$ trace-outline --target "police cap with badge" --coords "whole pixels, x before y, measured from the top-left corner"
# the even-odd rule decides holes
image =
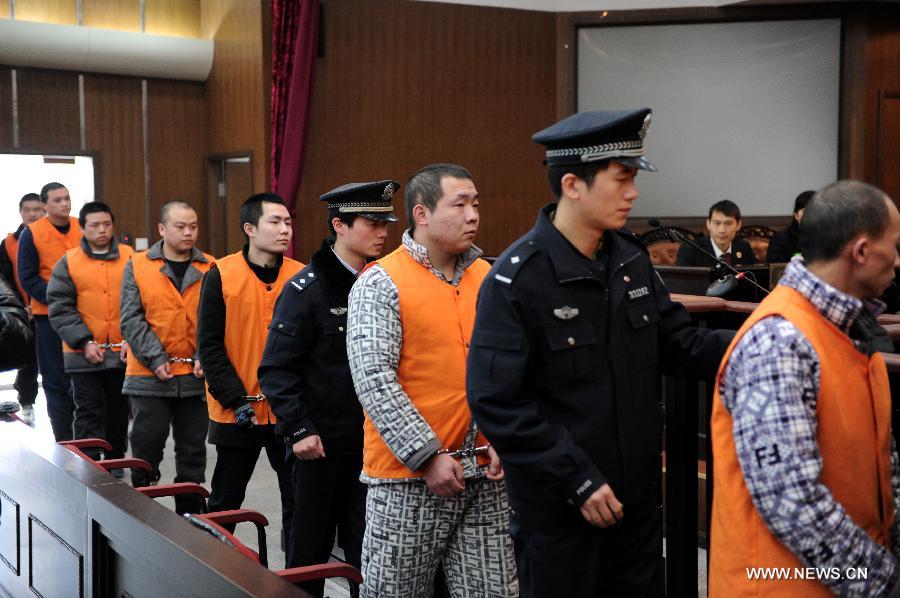
[[[399,182],[392,180],[379,181],[360,183],[349,183],[336,188],[320,196],[321,200],[327,202],[329,210],[335,210],[341,213],[356,214],[372,220],[379,220],[389,222],[397,222],[397,217],[393,214],[392,199],[394,194],[400,187]]]
[[[551,167],[611,160],[630,167],[650,171],[657,171],[656,167],[645,158],[643,141],[651,123],[651,109],[645,108],[631,111],[589,111],[576,113],[534,134],[532,140],[546,147],[546,164]]]

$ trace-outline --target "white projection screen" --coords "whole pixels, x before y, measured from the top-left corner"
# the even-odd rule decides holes
[[[638,176],[639,197],[632,211],[631,217],[705,216],[710,205],[725,198],[735,201],[745,215],[790,215],[795,195],[806,189],[817,189],[837,178],[841,27],[840,19],[593,27],[578,30],[578,111],[651,107],[654,117],[645,143],[646,155],[660,170]]]

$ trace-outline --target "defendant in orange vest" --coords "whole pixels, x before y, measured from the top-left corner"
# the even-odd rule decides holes
[[[128,401],[122,394],[127,348],[120,331],[119,298],[123,272],[132,254],[132,247],[120,244],[115,236],[113,212],[107,204],[96,201],[84,204],[79,214],[79,222],[84,232],[80,245],[66,252],[53,269],[47,291],[50,324],[63,341],[65,371],[71,377],[75,401],[74,424],[74,438],[103,438],[113,446],[109,458],[123,458],[127,449]],[[94,458],[99,458],[99,449],[88,449]]]
[[[19,213],[22,221],[15,233],[9,233],[0,244],[0,275],[6,281],[18,300],[24,305],[30,314],[30,298],[21,285],[18,274],[18,239],[25,228],[45,215],[43,204],[38,193],[27,193],[18,201]],[[24,367],[18,369],[14,385],[22,409],[19,415],[21,420],[30,425],[34,425],[34,404],[38,390],[37,378],[38,374],[37,357],[35,353]],[[33,321],[30,321],[30,326],[33,330]]]
[[[261,450],[265,449],[269,462],[277,476],[282,508],[282,544],[286,546],[293,510],[290,466],[286,460],[286,449],[283,436],[275,431],[276,417],[269,403],[261,393],[257,374],[276,300],[287,281],[303,268],[303,264],[283,256],[292,239],[291,218],[283,199],[276,194],[262,193],[249,197],[240,208],[240,222],[247,243],[241,251],[217,260],[203,278],[198,318],[198,349],[207,382],[207,404],[209,416],[209,443],[216,445],[217,457],[208,505],[211,512],[240,508]]]
[[[152,478],[139,469],[132,469],[133,486],[147,485],[159,479],[159,466],[171,422],[176,454],[176,482],[201,482],[205,481],[207,417],[203,373],[196,350],[196,323],[202,277],[212,265],[213,258],[194,247],[198,228],[197,212],[186,202],[174,201],[162,205],[158,230],[162,238],[145,252],[135,253],[124,271],[121,294],[121,323],[129,348],[123,393],[131,397],[134,415],[131,439],[133,456],[148,461],[153,468]],[[198,512],[201,506],[195,497],[176,497],[176,509],[179,513]]]
[[[47,403],[47,409],[56,441],[72,440],[73,436],[73,418],[74,406],[70,380],[65,372],[60,338],[53,330],[48,320],[47,287],[53,267],[66,251],[78,245],[82,235],[78,220],[70,216],[71,200],[68,189],[58,182],[50,182],[41,189],[40,198],[48,215],[30,224],[19,236],[18,258],[19,280],[25,292],[31,297],[30,305],[34,321],[38,365],[42,380],[42,386]]]
[[[352,287],[348,305],[347,350],[355,389],[365,411],[362,479],[368,486],[362,560],[364,582],[360,596],[384,598],[431,596],[436,569],[442,568],[454,596],[518,596],[518,584],[509,533],[509,511],[499,458],[476,428],[466,401],[466,360],[473,328],[477,292],[490,267],[473,244],[479,221],[478,194],[471,175],[459,165],[437,164],[419,170],[405,188],[405,205],[410,228],[404,234],[401,246],[371,266]]]
[[[859,181],[837,181],[818,192],[807,206],[800,228],[801,257],[793,258],[779,284],[740,328],[719,370],[711,424],[714,472],[709,588],[710,597],[765,596],[900,596],[896,508],[900,495],[900,472],[891,431],[891,398],[885,362],[880,352],[893,352],[893,344],[874,317],[885,307],[877,299],[893,280],[895,267],[899,267],[900,212],[884,192]]]

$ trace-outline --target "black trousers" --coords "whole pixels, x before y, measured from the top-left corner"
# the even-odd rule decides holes
[[[279,435],[272,433],[264,445],[250,446],[236,446],[216,445],[217,459],[211,483],[211,489],[208,505],[210,512],[237,509],[241,507],[244,500],[247,486],[253,473],[261,451],[265,450],[269,462],[277,477],[282,508],[282,533],[285,538],[285,546],[291,526],[293,507],[293,495],[291,486],[289,465],[285,462],[285,447],[283,438]],[[224,526],[233,532],[234,525]]]
[[[299,460],[291,455],[288,459],[293,463],[292,476],[294,496],[294,516],[286,562],[289,567],[328,563],[337,529],[338,543],[343,550],[346,562],[359,569],[361,565],[361,553],[365,522],[366,487],[359,479],[362,463],[362,452],[355,455],[335,455],[313,460]],[[324,580],[297,585],[315,596],[323,596]]]
[[[100,370],[95,372],[71,373],[75,404],[74,419],[74,435],[75,439],[90,438],[101,438],[107,440],[112,446],[112,450],[108,458],[123,458],[127,449],[127,440],[128,418],[130,408],[128,400],[121,392],[125,372],[124,368]],[[86,452],[94,459],[99,458],[99,450],[89,448]]]
[[[596,598],[605,597],[654,598],[663,596],[662,545],[660,511],[656,506],[630,511],[626,505],[624,519],[611,528],[603,529],[595,528],[526,529],[513,517],[511,531],[515,546],[518,573],[522,598],[547,598],[581,596]]]
[[[73,422],[74,404],[69,376],[65,373],[61,340],[51,326],[46,316],[36,316],[34,320],[37,357],[44,393],[47,403],[47,409],[56,442],[70,440],[73,436]]]
[[[18,402],[23,406],[33,406],[37,397],[38,389],[38,371],[37,354],[35,352],[28,364],[18,370],[15,378],[14,387],[18,395]],[[32,321],[31,326],[33,332],[34,330],[34,324]]]
[[[175,397],[148,397],[131,395],[134,418],[130,437],[133,456],[148,461],[153,468],[153,473],[149,477],[141,470],[132,468],[132,483],[137,487],[159,479],[159,468],[171,425],[174,441],[176,471],[175,482],[192,482],[201,483],[205,481],[206,456],[206,436],[208,428],[208,413],[204,396]],[[179,513],[194,512],[195,505],[191,505],[191,510],[179,507],[182,503],[187,504],[192,497],[176,497],[176,509]]]

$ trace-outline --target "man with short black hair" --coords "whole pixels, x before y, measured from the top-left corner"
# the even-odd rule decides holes
[[[16,231],[8,234],[0,244],[0,276],[5,280],[17,299],[22,303],[29,315],[29,324],[33,331],[34,325],[31,317],[30,298],[22,286],[18,274],[18,244],[21,233],[27,226],[44,216],[44,207],[38,193],[26,193],[19,201],[18,205],[21,222]],[[22,407],[19,418],[29,425],[34,425],[34,405],[38,390],[38,370],[36,352],[30,360],[26,360],[26,365],[17,371],[14,387],[18,394],[18,401]]]
[[[900,465],[891,430],[892,401],[883,352],[893,352],[893,343],[875,318],[884,307],[877,299],[893,279],[900,262],[900,212],[884,191],[858,181],[838,181],[820,190],[807,205],[799,230],[802,255],[791,260],[778,284],[740,328],[721,365],[715,389],[711,423],[714,471],[709,583],[711,596],[900,596],[900,520],[895,516],[900,502]],[[760,567],[800,570],[833,571],[835,575],[791,579],[752,577],[747,572]],[[865,575],[846,574],[849,568]]]
[[[343,185],[319,197],[328,204],[328,228],[331,234],[312,257],[310,265],[294,276],[278,299],[260,367],[260,385],[275,411],[287,443],[291,446],[292,477],[295,503],[291,539],[287,555],[287,567],[310,565],[328,561],[336,532],[346,562],[360,568],[364,526],[366,486],[359,480],[363,449],[363,412],[355,392],[347,358],[346,338],[348,294],[368,261],[380,256],[387,234],[387,224],[396,220],[390,202],[400,183],[389,180]],[[314,595],[323,595],[322,581],[304,584],[302,588]]]
[[[405,202],[410,229],[403,234],[402,245],[370,266],[351,289],[348,308],[347,350],[355,388],[366,414],[362,480],[368,485],[362,563],[364,580],[361,595],[373,598],[431,596],[436,570],[442,566],[451,596],[515,596],[518,590],[511,542],[507,533],[509,514],[502,469],[497,455],[475,425],[465,401],[466,363],[478,289],[489,269],[474,241],[479,222],[479,196],[470,172],[454,164],[435,164],[419,170],[406,185]]]
[[[766,258],[766,263],[785,263],[790,261],[793,256],[800,254],[800,243],[799,228],[806,206],[815,194],[814,190],[807,190],[799,194],[795,199],[792,220],[789,226],[775,234],[770,241]]]
[[[101,438],[107,440],[113,448],[107,458],[123,458],[127,449],[127,434],[129,407],[127,398],[122,394],[127,348],[120,329],[120,292],[124,269],[132,253],[130,246],[119,243],[115,235],[114,216],[110,207],[101,201],[85,203],[79,212],[79,222],[84,233],[79,246],[68,250],[56,264],[51,275],[47,291],[50,324],[63,341],[64,368],[72,381],[75,405],[74,418],[74,439]],[[86,449],[89,455],[97,459],[100,453],[98,449]]]
[[[557,199],[540,210],[535,227],[499,256],[479,291],[477,315],[468,356],[467,397],[477,424],[501,456],[506,474],[522,597],[569,596],[660,596],[663,588],[660,490],[662,430],[659,397],[659,375],[712,375],[730,335],[693,327],[685,307],[672,301],[641,240],[623,227],[638,195],[635,179],[639,170],[657,170],[643,155],[643,140],[650,123],[650,109],[621,112],[596,111],[575,114],[532,136],[546,148],[550,185]]]
[[[217,456],[208,504],[210,511],[240,509],[261,450],[265,450],[269,462],[277,477],[282,510],[282,545],[285,546],[291,527],[293,499],[289,466],[286,462],[286,449],[283,437],[276,432],[276,416],[258,381],[257,372],[276,300],[285,284],[303,267],[301,263],[283,256],[290,246],[292,235],[291,218],[283,198],[270,192],[250,196],[240,207],[240,222],[246,242],[242,250],[220,259],[204,275],[199,306],[197,335],[198,351],[207,381],[207,405],[209,417],[209,443],[216,446]]]
[[[71,200],[68,188],[57,182],[50,182],[41,189],[40,198],[47,215],[28,225],[19,236],[18,258],[19,278],[23,289],[31,298],[31,310],[34,320],[38,364],[49,417],[56,441],[72,440],[73,436],[73,421],[74,405],[70,379],[65,373],[61,340],[48,322],[47,285],[56,262],[70,249],[78,246],[82,235],[78,220],[70,216]]]
[[[184,201],[170,201],[162,206],[158,228],[161,239],[146,251],[135,253],[124,270],[121,294],[121,325],[129,346],[123,393],[131,397],[134,413],[134,419],[130,437],[133,456],[148,461],[154,470],[149,474],[139,469],[132,469],[132,485],[142,486],[157,482],[165,444],[171,426],[175,444],[176,470],[175,481],[203,483],[205,476],[208,420],[202,369],[196,349],[196,325],[202,275],[211,267],[214,258],[194,247],[198,229],[197,212]],[[201,506],[194,496],[176,496],[176,509],[179,513],[200,511]]]
[[[709,253],[733,266],[750,266],[756,261],[751,247],[747,241],[740,239],[735,239],[742,222],[740,208],[733,202],[726,199],[715,203],[710,207],[706,224],[708,235],[698,238],[695,242]],[[679,249],[676,265],[681,266],[694,266],[709,267],[714,266],[716,262],[706,254],[699,251],[688,243],[682,243]]]

